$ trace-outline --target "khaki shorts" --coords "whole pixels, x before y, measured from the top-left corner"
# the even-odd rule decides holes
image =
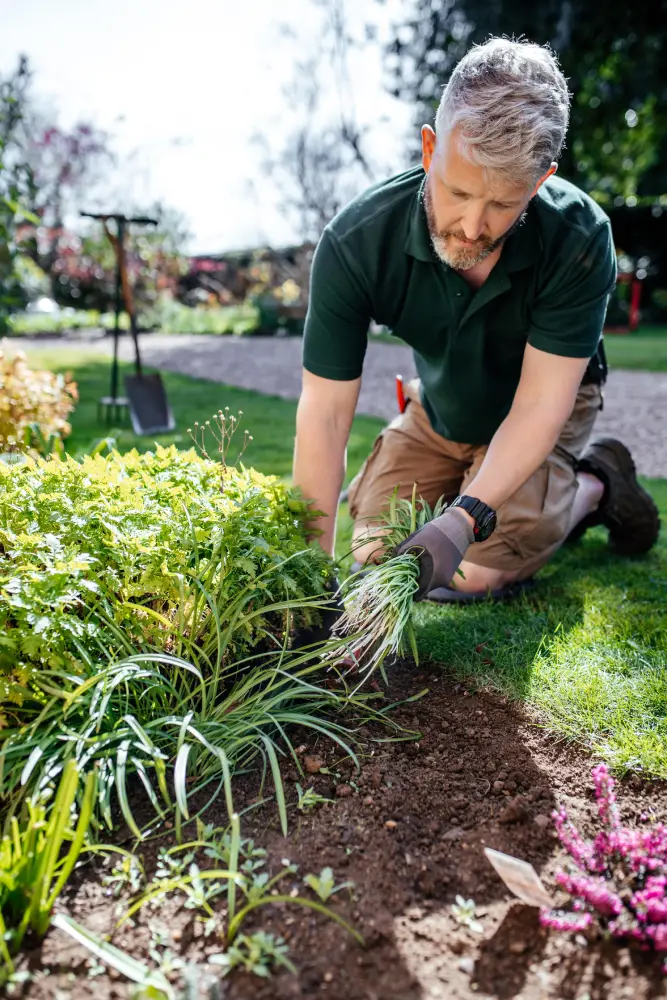
[[[473,545],[466,554],[466,560],[485,567],[515,571],[541,565],[562,544],[568,533],[571,510],[577,488],[575,461],[585,448],[602,403],[601,386],[588,384],[581,387],[572,413],[553,452],[527,482],[499,508],[497,529],[487,541]],[[419,382],[414,380],[407,388],[408,405],[403,413],[384,429],[376,440],[371,454],[349,487],[349,510],[355,521],[373,520],[387,508],[389,498],[398,484],[398,497],[410,498],[416,482],[418,495],[432,506],[442,495],[449,501],[464,491],[476,474],[486,453],[487,447],[450,442],[433,430],[419,399]]]

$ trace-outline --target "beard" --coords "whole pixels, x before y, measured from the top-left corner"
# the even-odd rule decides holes
[[[519,216],[508,230],[495,240],[483,236],[465,246],[453,247],[452,238],[467,241],[464,233],[461,229],[440,230],[437,226],[430,187],[427,181],[424,190],[423,200],[431,242],[435,253],[442,262],[455,270],[468,270],[485,260],[499,248],[524,223],[526,216],[525,211]]]

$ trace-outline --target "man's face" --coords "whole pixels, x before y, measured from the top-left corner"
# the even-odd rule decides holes
[[[459,151],[455,132],[449,132],[436,143],[434,132],[426,125],[422,131],[424,168],[428,174],[425,185],[424,202],[431,239],[435,252],[444,263],[457,270],[467,270],[478,264],[498,249],[512,232],[522,223],[528,203],[540,185],[534,188],[514,185],[501,177],[485,174],[484,170],[465,159]]]

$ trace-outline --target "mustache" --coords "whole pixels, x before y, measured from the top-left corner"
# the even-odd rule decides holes
[[[440,239],[445,240],[451,237],[458,239],[470,247],[476,247],[482,249],[486,249],[493,246],[496,241],[493,240],[488,237],[482,236],[472,241],[467,238],[462,230],[439,230],[434,233],[434,236]]]

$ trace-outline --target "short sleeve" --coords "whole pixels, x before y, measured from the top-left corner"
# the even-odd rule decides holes
[[[368,331],[371,317],[370,307],[360,279],[347,259],[334,233],[326,228],[315,251],[311,270],[309,306],[305,324],[303,350],[303,364],[307,371],[325,378],[344,381],[357,379],[361,375],[367,344]]]
[[[603,329],[609,298],[616,282],[616,259],[610,224],[606,223],[599,228],[582,250],[573,252],[571,260],[539,295],[532,312],[528,344],[544,352],[572,358],[590,358],[595,354]]]

